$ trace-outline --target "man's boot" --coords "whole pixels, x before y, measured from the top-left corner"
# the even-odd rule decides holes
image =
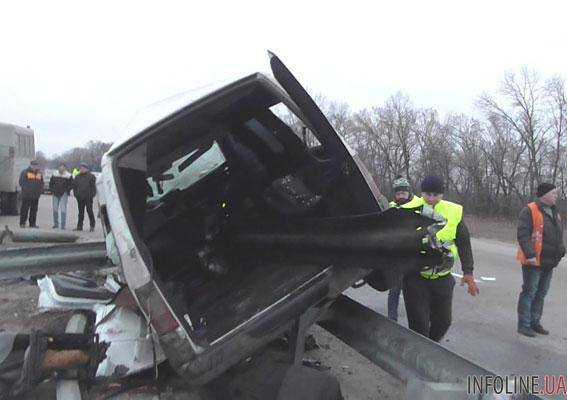
[[[518,333],[528,337],[534,337],[536,336],[536,332],[532,329],[528,327],[525,327],[522,326],[518,327]]]
[[[537,333],[543,335],[548,335],[549,333],[549,331],[545,329],[540,325],[542,324],[538,324],[534,326],[532,326],[532,330]]]
[[[78,227],[72,230],[75,231],[81,231],[84,229],[82,227],[78,226],[76,226]]]

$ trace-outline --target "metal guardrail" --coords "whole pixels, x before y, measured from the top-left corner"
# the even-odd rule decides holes
[[[406,394],[408,399],[470,399],[494,399],[493,394],[471,396],[467,394],[468,377],[494,377],[496,374],[477,365],[443,347],[427,338],[412,331],[367,308],[342,294],[334,303],[318,324],[387,372],[403,381],[407,386]],[[540,399],[536,396],[529,395],[528,399]],[[498,399],[512,399],[505,396]],[[512,397],[517,400],[525,397]]]
[[[12,231],[6,226],[4,230],[0,232],[0,243],[2,243],[5,239],[17,243],[69,243],[78,241],[79,236],[75,234],[63,231],[51,231],[36,229],[23,229]]]
[[[7,279],[49,274],[60,272],[86,270],[94,270],[112,266],[112,264],[107,260],[105,242],[90,242],[85,243],[9,250],[0,251],[0,279]]]

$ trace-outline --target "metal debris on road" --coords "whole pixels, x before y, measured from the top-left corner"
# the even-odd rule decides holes
[[[22,229],[11,231],[7,225],[5,228],[0,234],[0,244],[5,240],[3,239],[8,239],[13,242],[18,243],[72,243],[77,241],[79,237],[78,235],[63,231],[51,231],[32,229]]]

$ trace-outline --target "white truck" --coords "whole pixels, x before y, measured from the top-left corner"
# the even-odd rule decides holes
[[[16,125],[0,122],[0,215],[18,215],[20,200],[19,176],[22,170],[26,168],[35,156],[34,132],[29,126],[24,128]]]

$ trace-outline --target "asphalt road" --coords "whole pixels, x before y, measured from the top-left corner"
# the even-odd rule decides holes
[[[51,230],[53,225],[52,206],[52,195],[42,195],[40,199],[37,218],[36,222],[40,229]],[[89,232],[89,222],[87,213],[85,211],[85,218],[84,225],[85,231],[79,233],[82,240],[104,240],[101,222],[98,218],[98,209],[95,198],[94,212],[96,221],[95,232]],[[70,195],[67,206],[67,217],[66,228],[68,232],[76,227],[78,219],[78,207],[76,199]],[[0,216],[0,228],[8,225],[10,229],[19,229],[19,216]]]
[[[517,301],[522,282],[521,270],[515,259],[516,246],[494,241],[476,239],[472,241],[475,260],[475,276],[495,277],[496,281],[479,283],[480,295],[474,298],[467,293],[466,286],[455,285],[453,309],[453,324],[443,341],[442,345],[493,372],[503,374],[512,374],[563,375],[567,374],[567,264],[564,259],[554,271],[550,290],[546,298],[542,323],[551,332],[549,336],[525,337],[516,333],[517,321]],[[387,293],[380,293],[367,286],[355,290],[349,289],[346,294],[370,308],[386,315]],[[402,297],[400,298],[399,323],[407,327],[407,321]],[[455,272],[461,272],[456,267]]]

